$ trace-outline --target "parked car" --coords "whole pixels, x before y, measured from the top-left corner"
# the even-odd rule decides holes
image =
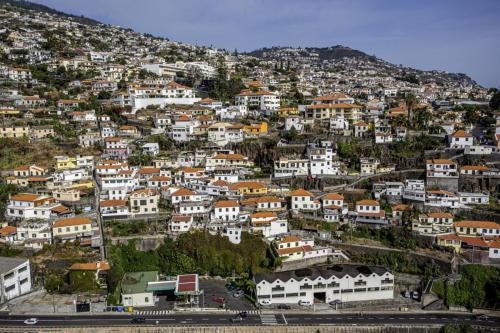
[[[412,297],[412,299],[419,301],[420,299],[420,295],[418,291],[413,291],[411,295]]]
[[[24,322],[24,324],[29,325],[36,325],[38,323],[38,319],[36,318],[28,318],[30,319],[26,319]]]
[[[485,321],[489,319],[489,316],[484,314],[477,314],[479,315],[475,315],[474,319],[477,320],[481,321]]]
[[[238,315],[242,318],[246,318],[248,316],[248,312],[246,311],[241,311],[243,312],[239,312]]]
[[[237,290],[235,291],[237,292],[233,293],[233,297],[240,297],[244,295],[244,292],[241,290]]]
[[[231,291],[237,288],[234,284],[230,283],[228,283],[227,285],[226,283],[226,288]]]
[[[262,305],[271,305],[272,303],[270,299],[261,299],[260,301],[259,299],[259,304]]]
[[[287,310],[292,308],[287,304],[279,304],[277,307],[278,309]]]
[[[212,298],[212,302],[213,300],[214,302],[222,304],[225,303],[225,298],[221,296],[215,296]]]
[[[299,306],[305,306],[303,307],[312,306],[312,302],[310,301],[305,300],[301,300],[298,302]]]
[[[338,304],[341,304],[342,302],[341,300],[337,299],[335,300],[333,300],[329,302],[329,305],[334,306]]]
[[[231,317],[231,322],[234,323],[240,322],[244,319],[242,317],[238,315],[239,316],[236,316],[232,318]]]
[[[136,317],[138,318],[132,318],[131,321],[132,324],[144,324],[146,322],[146,318],[140,317]]]
[[[410,292],[407,290],[403,293],[403,297],[406,298],[410,298],[411,296]]]

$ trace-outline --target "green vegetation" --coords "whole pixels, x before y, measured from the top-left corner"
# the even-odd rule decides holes
[[[68,275],[69,275],[69,282],[72,290],[77,291],[97,291],[100,289],[99,285],[96,280],[95,275],[95,271],[87,271],[84,270],[80,271],[70,271]]]
[[[22,250],[14,249],[9,246],[5,246],[7,247],[0,247],[0,257],[14,257],[19,256],[21,255],[23,251]],[[0,193],[2,193],[1,190]]]
[[[4,215],[7,204],[8,199],[9,201],[9,196],[18,192],[17,187],[14,185],[10,184],[0,183],[0,216]]]
[[[467,265],[462,268],[461,273],[461,279],[453,284],[444,280],[433,282],[433,290],[439,297],[443,299],[446,305],[451,306],[463,306],[470,309],[475,308],[492,308],[496,309],[500,308],[500,269],[494,267],[478,265]]]
[[[427,278],[440,275],[440,270],[437,264],[432,261],[419,261],[409,254],[401,252],[385,252],[374,250],[373,252],[357,253],[351,255],[351,261],[361,263],[367,265],[382,265],[394,272],[400,273],[415,274],[423,276]]]
[[[256,236],[243,233],[240,245],[232,244],[227,238],[220,235],[212,235],[207,232],[200,231],[180,235],[175,241],[165,237],[164,244],[154,251],[137,251],[135,245],[135,241],[131,241],[126,245],[117,245],[110,248],[109,257],[111,268],[108,277],[108,286],[110,294],[115,294],[124,272],[132,272],[156,270],[165,275],[175,275],[185,273],[195,273],[226,277],[235,274],[246,278],[257,272],[272,269],[281,262],[275,257],[274,253],[262,239]]]
[[[377,229],[366,226],[360,226],[352,231],[352,236],[358,238],[366,238],[375,240],[379,241],[386,246],[398,248],[409,249],[414,249],[416,246],[416,241],[412,238],[410,230],[406,228],[399,228],[395,227],[387,228],[383,228]]]
[[[135,235],[144,234],[147,230],[147,225],[145,221],[135,221],[131,223],[116,221],[115,219],[110,221],[106,222],[106,227],[111,227],[111,236],[116,237],[121,237]]]

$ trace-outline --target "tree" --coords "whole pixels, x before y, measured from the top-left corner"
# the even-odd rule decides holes
[[[414,109],[417,104],[417,100],[415,96],[412,94],[408,94],[405,99],[406,106],[408,110],[408,117],[410,124],[412,123],[413,119],[413,113]]]
[[[500,110],[500,91],[495,91],[490,101],[489,106],[494,110]]]

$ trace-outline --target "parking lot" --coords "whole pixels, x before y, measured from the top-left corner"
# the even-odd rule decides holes
[[[205,279],[200,278],[200,289],[204,290],[204,297],[201,298],[200,302],[200,306],[202,306],[201,302],[204,302],[204,307],[211,308],[215,308],[220,307],[220,303],[213,301],[214,297],[224,297],[226,304],[227,309],[243,311],[250,310],[254,307],[246,300],[245,296],[237,297],[233,296],[234,291],[230,291],[225,287],[226,281],[217,279]]]

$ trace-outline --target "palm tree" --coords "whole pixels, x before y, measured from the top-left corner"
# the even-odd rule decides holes
[[[413,116],[413,110],[416,105],[417,105],[417,101],[416,97],[412,94],[408,94],[405,99],[406,106],[408,111],[408,115],[409,123],[412,124]]]

